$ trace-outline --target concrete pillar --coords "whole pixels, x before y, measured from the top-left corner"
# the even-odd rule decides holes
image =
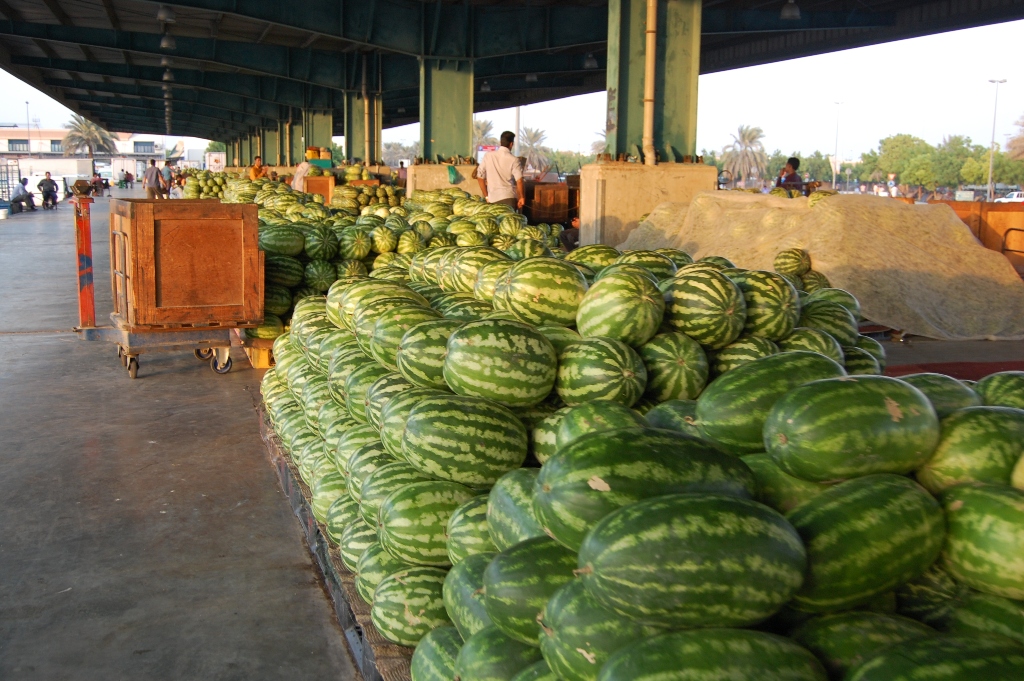
[[[380,96],[371,92],[365,100],[359,93],[348,93],[345,97],[344,124],[345,156],[348,161],[372,162],[380,159],[382,155],[381,133],[382,129],[382,109]],[[369,137],[366,132],[367,109],[369,109],[369,120],[370,124]],[[369,154],[366,148],[367,136],[369,140]]]
[[[457,156],[470,156],[472,152],[473,116],[473,68],[471,63],[430,59],[422,59],[420,63],[420,131],[421,153],[424,159],[437,160]]]
[[[303,115],[305,135],[305,146],[313,146],[330,148],[333,134],[333,111],[327,110],[304,110]]]
[[[302,112],[294,109],[291,125],[290,146],[290,161],[289,165],[296,165],[302,162],[305,158],[305,147],[307,146],[305,134],[305,127]]]
[[[682,161],[685,155],[695,155],[696,143],[697,93],[700,52],[701,0],[659,0],[658,7],[654,138],[660,161]],[[607,70],[608,114],[607,118],[608,150],[614,157],[623,153],[640,157],[642,151],[646,0],[609,0],[609,29]]]
[[[280,140],[278,127],[273,129],[264,129],[260,131],[262,155],[264,164],[269,165],[281,165],[280,156]]]

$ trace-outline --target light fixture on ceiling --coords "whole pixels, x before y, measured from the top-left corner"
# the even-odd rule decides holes
[[[592,53],[587,53],[584,60],[583,65],[584,69],[592,70],[598,68],[598,63],[596,59]]]
[[[176,49],[176,41],[173,35],[165,33],[161,38],[159,45],[161,49],[170,51]]]
[[[400,107],[397,109],[397,113],[402,114],[406,113],[406,109],[404,107]]]
[[[171,100],[173,99],[173,95],[171,91],[166,89],[163,96],[165,100]]]
[[[173,65],[173,61],[169,56],[165,56],[161,58],[160,65],[163,67],[168,67]]]
[[[162,78],[163,82],[174,82],[174,75],[170,69],[165,69]]]
[[[781,10],[780,15],[780,19],[784,21],[797,21],[801,19],[801,13],[800,9],[797,5],[795,0],[788,0]]]
[[[488,81],[484,81],[481,86],[480,89],[481,92],[490,92],[491,88]]]
[[[160,22],[167,24],[171,24],[176,22],[176,16],[173,9],[165,5],[161,5],[158,11],[157,17]]]
[[[538,82],[538,77],[536,73],[527,73],[524,80],[528,83],[534,83]]]

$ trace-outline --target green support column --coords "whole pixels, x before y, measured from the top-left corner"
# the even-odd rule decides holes
[[[247,166],[252,164],[251,137],[245,134],[240,141],[240,148],[241,152],[240,156],[241,166]]]
[[[290,143],[291,147],[291,164],[296,165],[302,162],[305,158],[305,149],[306,145],[305,136],[305,128],[302,116],[300,111],[296,111],[292,118]]]
[[[304,110],[303,117],[305,124],[305,145],[330,148],[333,134],[333,112],[328,110]]]
[[[457,156],[472,156],[473,110],[473,68],[471,63],[465,62],[422,59],[420,65],[420,128],[421,154],[425,159],[436,160]]]
[[[268,165],[281,165],[280,157],[281,155],[280,145],[280,141],[278,129],[264,129],[260,131],[263,162]]]
[[[225,163],[225,167],[233,167],[235,164],[236,153],[235,150],[235,140],[229,140],[225,145],[226,152]]]
[[[382,154],[381,148],[382,112],[380,96],[371,93],[365,102],[360,94],[350,93],[345,95],[344,126],[345,148],[345,156],[348,161],[372,162],[380,159]],[[365,122],[368,104],[369,110],[370,131],[369,138],[369,154],[366,149],[367,138]]]
[[[661,161],[682,161],[684,155],[694,155],[696,145],[697,92],[700,52],[701,0],[659,0],[658,5],[654,133],[655,145]],[[608,151],[614,156],[622,153],[639,156],[642,152],[646,11],[646,0],[609,0],[609,28],[607,74],[608,106]]]

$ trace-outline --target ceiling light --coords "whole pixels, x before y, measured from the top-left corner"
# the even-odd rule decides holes
[[[780,13],[780,19],[786,21],[797,21],[801,19],[801,12],[795,1],[796,0],[788,0],[786,4],[783,7]]]
[[[160,65],[163,67],[168,67],[172,65],[173,65],[173,60],[169,57],[165,56],[161,58]]]
[[[596,59],[592,53],[587,53],[584,60],[583,67],[588,70],[597,69],[599,65]]]
[[[528,83],[534,83],[538,82],[538,78],[537,74],[533,73],[527,73],[524,80]]]
[[[165,69],[162,78],[163,82],[174,82],[174,75],[170,69]]]
[[[165,33],[162,37],[159,45],[161,49],[168,50],[176,50],[176,41],[174,36]]]
[[[480,89],[481,92],[490,92],[491,88],[488,81],[484,81],[481,86]]]
[[[161,5],[158,11],[157,17],[160,22],[167,24],[171,24],[176,22],[176,17],[173,9],[164,5]]]
[[[172,92],[168,90],[164,92],[164,98],[165,100],[169,100],[173,99],[173,97]]]
[[[397,113],[402,114],[406,113],[406,109],[404,107],[400,107],[397,109]]]

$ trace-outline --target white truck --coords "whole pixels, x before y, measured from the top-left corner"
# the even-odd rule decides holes
[[[994,200],[995,203],[1024,203],[1024,191],[1009,192],[1006,196]]]

